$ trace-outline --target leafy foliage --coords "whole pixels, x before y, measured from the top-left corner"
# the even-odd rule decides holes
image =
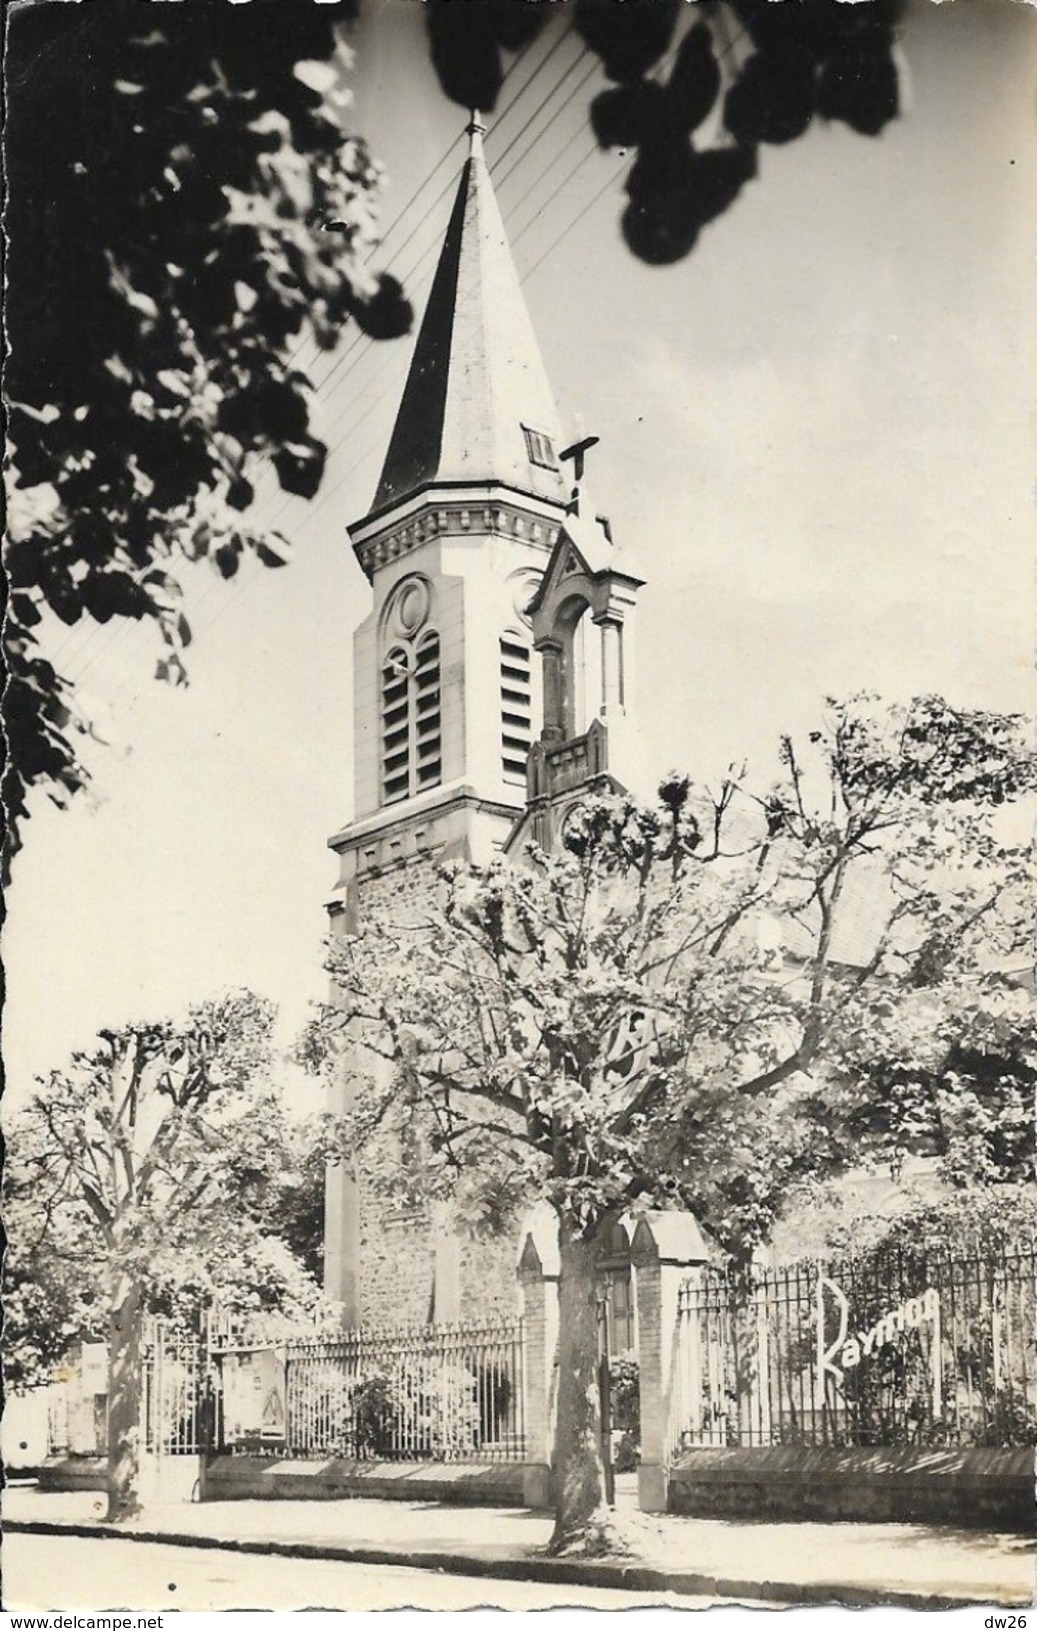
[[[906,1426],[919,1442],[1001,1446],[1032,1445],[1037,1413],[1025,1389],[1026,1349],[1033,1327],[1032,1249],[1037,1233],[1037,1189],[1030,1166],[1022,1182],[916,1192],[896,1215],[830,1219],[821,1251],[838,1255],[830,1270],[852,1294],[857,1329],[877,1324],[896,1299],[902,1303],[931,1284],[944,1294],[948,1327],[944,1331],[942,1410],[934,1418],[928,1380],[932,1372],[932,1351],[915,1329],[893,1345],[880,1345],[870,1364],[848,1370],[842,1384],[852,1409],[854,1442],[895,1443]],[[1005,1335],[999,1335],[994,1308],[999,1309]]]
[[[353,1459],[392,1459],[398,1457],[403,1444],[409,1457],[449,1460],[468,1451],[478,1442],[480,1423],[475,1377],[465,1366],[423,1356],[385,1369],[367,1368],[346,1383],[336,1367],[329,1367],[316,1389],[326,1451]]]
[[[621,229],[632,252],[648,264],[669,264],[690,253],[703,227],[727,210],[757,171],[757,148],[800,139],[816,118],[843,123],[860,135],[877,136],[899,112],[899,85],[893,53],[901,0],[871,0],[865,5],[847,5],[841,0],[803,0],[779,5],[773,0],[731,0],[729,5],[700,4],[682,36],[680,0],[574,0],[574,28],[614,84],[592,99],[589,119],[600,146],[634,150]],[[552,8],[519,0],[428,0],[425,11],[433,62],[445,93],[465,107],[494,108],[503,80],[502,53],[518,50],[548,22]]]
[[[632,1434],[636,1443],[640,1430],[640,1407],[639,1362],[636,1353],[629,1352],[617,1355],[610,1360],[609,1369],[611,1387],[613,1422],[615,1429]]]
[[[23,1174],[14,1173],[10,1160],[5,1171],[4,1218],[6,1245],[3,1268],[4,1376],[6,1386],[19,1390],[46,1383],[76,1342],[104,1340],[106,1320],[106,1288],[101,1261],[90,1236],[89,1225],[70,1205],[56,1215],[40,1206]]]
[[[300,1170],[285,1157],[308,1153],[305,1130],[289,1128],[269,1086],[271,1007],[244,992],[196,1007],[183,1028],[167,1023],[109,1034],[95,1053],[76,1055],[68,1072],[54,1073],[9,1128],[4,1209],[9,1242],[5,1265],[5,1347],[8,1378],[17,1386],[44,1379],[75,1341],[104,1339],[113,1281],[119,1272],[128,1272],[140,1287],[143,1308],[195,1329],[202,1309],[215,1300],[228,1312],[253,1313],[271,1308],[290,1316],[313,1310],[321,1293],[307,1263],[293,1249],[293,1225],[283,1217],[285,1199],[303,1187]]]
[[[836,1212],[828,1221],[821,1252],[837,1255],[864,1254],[878,1255],[892,1247],[923,1249],[934,1247],[950,1254],[969,1252],[981,1256],[991,1248],[1037,1235],[1037,1188],[1030,1173],[1022,1184],[1006,1183],[984,1188],[915,1193],[905,1208],[894,1215],[846,1219]]]
[[[938,1156],[955,1182],[1016,1178],[1033,1145],[1020,1099],[1032,1046],[1032,1011],[1006,975],[1029,945],[1030,853],[999,832],[1012,803],[1033,795],[1037,771],[1023,720],[952,708],[932,696],[892,709],[860,696],[835,704],[803,749],[785,738],[777,783],[758,789],[733,772],[715,794],[673,773],[650,808],[625,795],[587,795],[567,819],[560,853],[529,849],[524,864],[446,865],[440,905],[415,922],[384,912],[330,949],[337,1001],[307,1049],[314,1059],[339,1050],[352,1079],[353,1108],[340,1130],[340,1152],[409,1200],[449,1198],[458,1217],[485,1227],[545,1199],[558,1219],[562,1332],[556,1458],[558,1498],[553,1550],[601,1546],[608,1528],[597,1445],[595,1280],[599,1253],[619,1216],[648,1206],[687,1207],[743,1265],[794,1190],[870,1160],[894,1165],[918,1149]],[[921,1115],[911,1094],[924,1078],[931,1100]]]
[[[7,286],[10,535],[5,560],[11,590],[7,625],[9,676],[4,708],[9,754],[4,793],[15,848],[30,786],[41,783],[60,804],[85,780],[74,737],[87,729],[67,682],[40,652],[37,633],[45,608],[64,623],[152,618],[166,646],[160,676],[182,683],[190,630],[183,616],[175,563],[207,558],[224,578],[250,553],[271,567],[289,558],[284,539],[258,533],[244,521],[259,461],[271,463],[285,492],[311,497],[320,482],[326,449],[310,429],[311,384],[292,356],[305,327],[328,349],[351,319],[377,338],[407,330],[412,313],[395,279],[372,275],[364,261],[374,243],[378,172],[361,141],[344,134],[342,77],[351,57],[335,33],[351,4],[143,6],[136,0],[88,0],[81,5],[26,4],[12,12],[8,33],[7,172]]]
[[[744,1248],[765,1236],[788,1186],[866,1161],[897,1165],[908,1152],[934,1154],[955,1183],[1016,1179],[1032,1153],[1033,1005],[1007,973],[1025,953],[1031,870],[1027,849],[997,836],[1003,804],[1033,792],[1034,768],[1022,721],[951,709],[939,698],[885,710],[866,698],[835,706],[803,755],[786,740],[780,781],[761,793],[732,778],[714,798],[682,776],[667,780],[653,809],[625,797],[588,798],[567,825],[563,854],[530,853],[527,865],[445,868],[442,908],[417,925],[382,918],[331,951],[342,1007],[327,1017],[326,1029],[355,1044],[356,1105],[344,1139],[370,1165],[382,1156],[383,1182],[429,1198],[449,1194],[474,1225],[544,1198],[588,1240],[631,1206],[686,1204],[726,1243]]]

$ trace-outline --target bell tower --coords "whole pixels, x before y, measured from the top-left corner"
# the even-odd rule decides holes
[[[334,913],[353,918],[363,894],[401,893],[400,870],[423,858],[453,854],[484,862],[501,846],[525,805],[527,756],[542,727],[541,681],[527,608],[553,552],[565,514],[569,491],[558,457],[561,440],[557,414],[483,157],[483,128],[476,116],[469,128],[470,145],[372,509],[349,529],[355,555],[373,590],[373,606],[356,633],[354,650],[355,806],[353,821],[329,841],[341,864]]]
[[[434,885],[434,864],[452,856],[484,863],[503,847],[526,807],[528,756],[543,727],[541,667],[527,610],[560,537],[571,493],[558,456],[564,439],[485,163],[478,115],[469,127],[470,144],[373,505],[349,530],[352,547],[372,590],[372,608],[356,632],[354,648],[354,818],[328,842],[340,861],[337,886],[329,908],[332,932],[351,933],[371,907],[391,902],[395,915],[418,908]],[[326,1193],[325,1282],[328,1294],[344,1305],[346,1322],[451,1319],[469,1311],[458,1243],[445,1220],[386,1218],[383,1206],[345,1166],[329,1168]],[[514,1301],[514,1272],[498,1276],[489,1261],[467,1275],[481,1297],[488,1282],[501,1278],[501,1304]],[[346,1082],[340,1084],[337,1104],[346,1109]]]

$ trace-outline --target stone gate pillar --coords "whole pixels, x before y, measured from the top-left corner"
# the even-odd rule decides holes
[[[639,1507],[646,1512],[666,1511],[670,1470],[669,1419],[676,1356],[678,1292],[690,1269],[709,1260],[710,1253],[696,1219],[688,1212],[657,1212],[644,1215],[638,1222],[630,1250],[636,1276],[640,1403],[641,1459],[638,1474]]]
[[[518,1264],[518,1276],[523,1307],[525,1467],[522,1496],[527,1507],[549,1507],[552,1499],[551,1481],[556,1405],[558,1333],[558,1289],[560,1268],[554,1217],[536,1220],[527,1231]]]

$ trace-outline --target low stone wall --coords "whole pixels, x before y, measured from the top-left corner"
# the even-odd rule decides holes
[[[51,1456],[36,1471],[39,1488],[45,1491],[106,1490],[107,1462],[105,1456]]]
[[[776,1520],[818,1518],[840,1521],[907,1522],[954,1525],[1034,1533],[1034,1452],[1030,1449],[844,1449],[775,1447],[752,1449],[705,1448],[687,1451],[673,1468],[669,1479],[668,1511],[694,1516],[718,1516]]]
[[[505,1506],[526,1506],[525,1467],[521,1462],[484,1465],[440,1463],[367,1463],[338,1459],[294,1460],[255,1455],[218,1456],[205,1471],[202,1499],[209,1501],[254,1499],[325,1500],[359,1497]]]

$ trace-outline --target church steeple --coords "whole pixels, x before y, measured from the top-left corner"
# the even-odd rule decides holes
[[[333,933],[349,934],[370,915],[385,911],[393,923],[427,915],[441,861],[459,857],[485,865],[504,849],[520,854],[523,835],[553,843],[572,804],[588,786],[612,785],[633,682],[629,614],[639,582],[624,569],[582,486],[582,457],[597,438],[563,438],[483,155],[481,121],[473,117],[469,149],[372,511],[349,529],[357,559],[372,587],[371,607],[354,636],[354,809],[351,821],[329,840],[339,859],[339,879],[329,911]],[[325,1287],[344,1306],[348,1323],[394,1320],[454,1320],[486,1307],[487,1279],[483,1250],[471,1263],[448,1221],[431,1236],[422,1222],[390,1237],[384,1233],[384,1201],[344,1162],[328,1170]],[[352,1076],[346,1071],[333,1090],[333,1108],[349,1110]]]
[[[374,515],[428,486],[467,483],[497,483],[543,499],[562,501],[568,496],[557,461],[559,434],[557,413],[506,236],[483,152],[484,126],[476,113],[469,127],[470,145],[373,506]]]

